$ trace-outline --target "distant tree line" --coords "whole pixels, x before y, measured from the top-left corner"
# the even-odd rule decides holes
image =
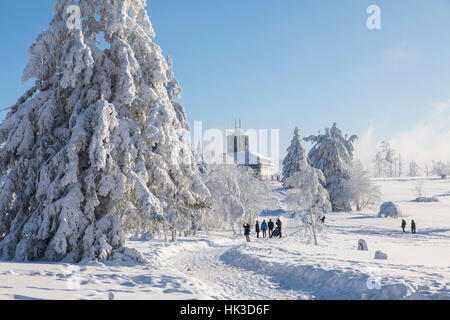
[[[416,160],[405,161],[400,153],[397,154],[396,150],[392,148],[388,141],[382,141],[377,147],[372,161],[373,163],[374,176],[379,178],[386,177],[392,178],[406,176],[410,177],[423,176],[446,176],[450,175],[450,161],[446,160],[432,161],[421,167]]]

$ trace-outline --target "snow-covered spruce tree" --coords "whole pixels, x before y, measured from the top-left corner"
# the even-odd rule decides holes
[[[345,211],[351,211],[351,204],[345,192],[343,184],[346,180],[350,179],[350,169],[352,165],[354,148],[353,144],[357,138],[356,134],[350,137],[344,136],[335,123],[332,128],[326,128],[325,134],[321,134],[304,138],[305,141],[314,143],[314,146],[309,153],[310,164],[314,167],[322,171],[326,178],[326,184],[325,186],[329,193],[332,206],[334,212]]]
[[[300,167],[302,162],[306,159],[307,162],[307,157],[306,152],[302,145],[302,139],[300,135],[298,127],[296,127],[294,132],[294,136],[291,142],[291,144],[287,150],[287,154],[283,161],[282,166],[282,181],[284,182],[296,172],[300,171]]]
[[[0,126],[0,169],[3,176],[0,198],[0,259],[64,261],[78,261],[86,259],[106,259],[115,251],[123,248],[127,234],[148,230],[158,223],[175,225],[178,218],[187,219],[198,209],[206,206],[204,199],[208,193],[199,177],[192,161],[193,155],[185,138],[188,128],[183,107],[173,100],[182,92],[173,75],[171,63],[163,57],[160,47],[152,42],[154,32],[146,12],[146,0],[79,0],[77,4],[81,10],[82,29],[70,29],[67,24],[67,8],[76,1],[57,0],[54,7],[54,16],[47,30],[41,33],[29,50],[29,62],[23,74],[23,82],[35,77],[36,85],[19,99]],[[101,51],[98,40],[102,35],[109,48]]]

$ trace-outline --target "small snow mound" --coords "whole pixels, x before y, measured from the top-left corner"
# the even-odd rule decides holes
[[[440,200],[435,197],[419,197],[414,201],[417,202],[440,202],[438,201]]]
[[[368,247],[366,241],[364,239],[360,239],[358,242],[358,250],[361,251],[368,251]]]
[[[388,259],[388,255],[385,253],[379,250],[377,251],[376,251],[374,259],[379,260],[386,260]]]
[[[401,210],[399,206],[396,204],[392,202],[386,202],[381,205],[379,215],[378,213],[378,217],[391,217],[395,218],[402,217],[403,215]]]
[[[136,262],[142,264],[150,264],[150,261],[145,258],[139,251],[133,248],[124,247],[115,251],[113,254],[111,258],[112,261],[119,262]]]

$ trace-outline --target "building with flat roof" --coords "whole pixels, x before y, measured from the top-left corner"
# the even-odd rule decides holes
[[[225,155],[225,159],[226,163],[234,162],[235,164],[247,167],[257,176],[263,180],[276,180],[277,176],[275,173],[275,168],[273,167],[271,159],[259,154],[250,151],[250,144],[251,142],[248,135],[246,135],[239,120],[239,127],[235,123],[235,129],[231,134],[227,136],[227,152]],[[256,144],[256,141],[252,142]]]

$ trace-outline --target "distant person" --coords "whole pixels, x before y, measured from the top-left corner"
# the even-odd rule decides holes
[[[411,223],[411,230],[414,235],[416,232],[416,224],[414,220],[412,220]]]
[[[247,242],[250,242],[250,225],[246,222],[245,221],[243,226],[244,228],[244,234],[246,238]]]
[[[323,224],[325,224],[326,216],[325,218],[325,214],[320,220]]]
[[[257,238],[259,238],[260,228],[259,222],[257,221],[256,220],[255,231],[257,235]]]
[[[407,223],[403,218],[401,227],[404,233],[406,232],[405,229],[407,225]]]
[[[269,233],[269,237],[272,238],[273,228],[274,230],[274,224],[272,220],[270,218],[268,223]]]
[[[264,239],[267,235],[267,231],[268,227],[266,222],[264,219],[261,225],[261,228],[263,236]]]
[[[277,219],[276,223],[280,239],[282,236],[282,223],[280,219]]]

